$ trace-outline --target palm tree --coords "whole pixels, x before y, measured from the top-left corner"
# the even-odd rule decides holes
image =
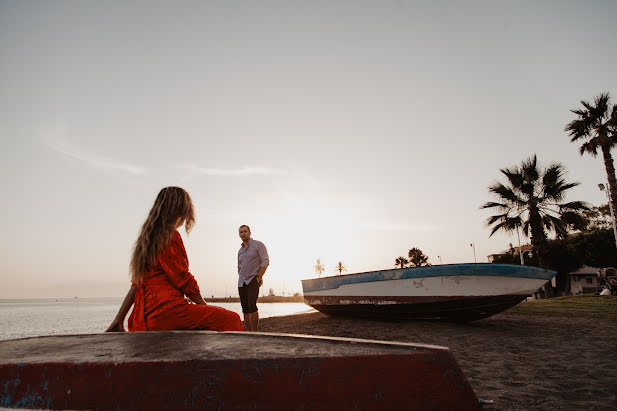
[[[408,253],[409,258],[410,262],[410,265],[414,267],[420,267],[424,265],[427,265],[428,258],[425,254],[424,256],[423,252],[419,249],[415,247],[411,249],[410,249]]]
[[[490,192],[497,198],[497,202],[488,202],[481,206],[482,209],[495,209],[500,213],[487,218],[487,226],[492,226],[490,237],[499,231],[511,232],[521,227],[524,234],[530,237],[531,243],[540,265],[547,246],[547,231],[554,231],[559,238],[565,236],[569,225],[582,221],[579,211],[588,210],[587,203],[577,201],[564,203],[566,192],[580,183],[567,183],[564,178],[566,171],[563,165],[555,163],[543,169],[538,164],[536,155],[523,161],[520,165],[499,170],[507,179],[506,185],[498,182],[488,188]]]
[[[321,265],[320,259],[316,259],[315,272],[318,274],[319,278],[324,271],[325,269],[325,267],[322,263]]]
[[[336,266],[335,271],[338,271],[339,273],[339,275],[341,275],[343,271],[347,271],[347,269],[343,264],[343,262],[339,261]]]
[[[579,117],[566,125],[565,129],[571,137],[571,143],[580,140],[585,140],[578,150],[582,156],[586,152],[596,158],[598,147],[602,152],[609,185],[610,199],[613,209],[617,211],[617,183],[611,150],[617,143],[617,105],[612,105],[610,101],[610,97],[609,93],[603,93],[594,98],[594,104],[584,101],[580,101],[585,109],[570,110]]]
[[[400,268],[405,268],[406,266],[409,262],[405,257],[399,256],[395,261],[395,267],[400,266]]]

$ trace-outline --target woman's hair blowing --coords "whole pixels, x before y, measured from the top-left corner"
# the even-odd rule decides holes
[[[191,197],[184,189],[177,187],[166,187],[160,191],[154,203],[134,245],[130,266],[131,279],[135,284],[139,284],[150,267],[156,263],[157,256],[170,241],[174,232],[179,219],[183,219],[187,233],[189,233],[194,224],[194,211]]]

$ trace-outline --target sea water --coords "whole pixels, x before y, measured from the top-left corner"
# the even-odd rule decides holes
[[[103,332],[109,325],[117,313],[123,299],[119,298],[74,298],[72,299],[25,299],[21,300],[13,299],[0,299],[0,340],[47,335],[96,333]],[[259,303],[258,307],[261,318],[296,314],[313,311],[310,307],[302,303]],[[222,307],[235,312],[242,316],[240,303],[207,303],[212,305]]]

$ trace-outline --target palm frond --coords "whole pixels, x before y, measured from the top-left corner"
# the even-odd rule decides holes
[[[500,172],[505,175],[508,180],[512,186],[512,187],[516,188],[520,188],[522,185],[524,181],[523,176],[521,172],[518,168],[503,168],[505,169],[500,169]]]
[[[540,173],[537,164],[537,156],[535,153],[533,156],[523,161],[521,168],[521,171],[526,182],[530,183],[538,180]]]
[[[583,105],[589,113],[592,113],[594,108],[590,103],[583,100],[580,101],[581,105]]]
[[[508,210],[512,207],[507,206],[506,204],[493,202],[488,202],[479,207],[482,209],[495,208],[503,210]]]
[[[616,128],[617,126],[617,105],[613,105],[609,121],[609,124],[614,128]],[[613,136],[615,136],[615,133],[613,133]]]
[[[617,144],[615,133],[615,124],[617,124],[617,118],[613,121],[616,110],[614,105],[611,106],[609,93],[602,93],[595,97],[593,103],[582,100],[581,104],[585,109],[570,110],[578,117],[566,125],[565,129],[571,137],[572,142],[581,139],[587,139],[587,141],[578,148],[581,155],[587,153],[596,158],[599,146],[604,150],[609,149]]]
[[[606,93],[602,93],[594,99],[595,107],[593,107],[593,111],[596,116],[601,117],[607,116],[608,112],[610,98],[609,93],[604,92]]]
[[[562,214],[572,211],[588,211],[592,208],[591,207],[588,203],[580,201],[573,201],[568,203],[560,204],[559,207],[559,212]]]
[[[569,226],[576,230],[582,230],[586,228],[588,221],[584,216],[577,212],[571,211],[567,211],[561,214],[561,221],[567,226]]]
[[[566,184],[563,180],[552,185],[545,185],[543,189],[544,191],[543,198],[547,200],[558,202],[562,201],[565,197],[568,190],[581,184],[577,182],[567,183]]]
[[[525,220],[523,225],[522,228],[522,230],[525,236],[529,237],[530,227],[530,225],[529,220]]]
[[[489,187],[489,192],[493,193],[501,199],[514,204],[518,204],[521,200],[514,191],[513,189],[505,186],[499,183]]]
[[[522,221],[520,217],[511,217],[506,214],[501,215],[490,216],[487,220],[487,226],[493,225],[490,235],[491,236],[498,231],[512,232],[522,225]],[[498,224],[492,225],[497,222],[499,222]]]
[[[571,137],[571,142],[577,141],[579,139],[583,138],[587,135],[589,128],[589,123],[585,118],[585,112],[578,110],[572,110],[573,113],[579,115],[579,119],[574,120],[567,124],[564,129]]]
[[[494,226],[493,227],[489,235],[489,237],[491,237],[497,232],[504,229],[505,223],[505,221]]]
[[[546,169],[542,178],[543,185],[554,185],[558,183],[563,178],[564,172],[564,168],[562,164],[558,163],[552,163]]]
[[[506,214],[503,214],[499,215],[495,215],[488,218],[486,222],[486,225],[489,226],[493,225],[496,222],[502,220],[506,220],[508,215]]]
[[[595,157],[597,156],[598,143],[597,145],[595,141],[590,141],[585,143],[580,146],[579,151],[580,155],[584,155],[582,154],[587,153]]]
[[[550,215],[544,215],[542,219],[543,224],[548,231],[554,230],[558,237],[562,237],[567,234],[566,225],[559,217],[557,217]]]

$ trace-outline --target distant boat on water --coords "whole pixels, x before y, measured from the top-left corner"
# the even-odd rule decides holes
[[[555,276],[554,271],[534,267],[514,265],[481,263],[479,264],[455,264],[384,270],[302,280],[304,299],[305,303],[328,315],[336,315],[397,320],[420,319],[458,321],[471,321],[485,318],[503,311],[521,302]]]

